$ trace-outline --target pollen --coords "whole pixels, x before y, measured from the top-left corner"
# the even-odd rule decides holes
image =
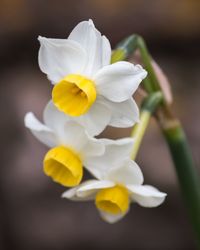
[[[85,77],[80,75],[70,74],[63,79],[57,84],[54,87],[52,93],[52,99],[56,107],[61,111],[68,115],[73,116],[79,116],[84,114],[88,112],[88,111],[95,101],[96,99],[96,90],[95,85],[93,81]]]
[[[83,170],[82,163],[79,156],[75,153],[69,148],[62,146],[58,146],[48,151],[44,159],[44,171],[46,175],[51,177],[54,181],[64,186],[68,187],[72,187],[77,185],[81,182],[83,175]]]
[[[83,98],[87,96],[86,95],[82,90],[81,94],[81,98],[82,96]]]
[[[128,210],[129,206],[129,197],[128,190],[124,187],[120,185],[116,185],[116,186],[109,188],[102,189],[102,190],[97,193],[95,202],[96,206],[98,209],[111,214],[117,214],[124,213]]]

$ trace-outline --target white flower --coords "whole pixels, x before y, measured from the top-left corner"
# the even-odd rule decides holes
[[[100,213],[101,217],[106,221],[110,223],[116,222],[125,216],[129,210],[130,203],[135,202],[144,207],[155,207],[160,205],[164,201],[166,194],[149,185],[143,185],[143,176],[141,170],[135,162],[125,157],[125,156],[121,158],[117,153],[117,149],[113,150],[113,148],[107,145],[105,154],[99,157],[99,162],[95,158],[93,169],[93,174],[100,180],[89,180],[74,188],[70,189],[63,193],[62,197],[78,201],[82,201],[95,200],[95,204]],[[127,148],[125,152],[128,152]]]
[[[49,176],[56,182],[68,187],[71,187],[79,184],[82,179],[83,173],[83,165],[87,167],[85,163],[90,160],[90,158],[94,156],[104,154],[105,147],[102,142],[88,135],[84,128],[80,125],[69,119],[62,113],[55,109],[52,105],[48,104],[45,109],[43,114],[44,124],[37,120],[33,113],[30,112],[26,114],[25,119],[25,126],[30,129],[34,136],[43,143],[52,149],[49,150],[44,159],[44,172]]]
[[[95,171],[92,165],[98,164],[99,157],[96,163],[94,163],[95,157],[103,155],[107,146],[114,152],[117,150],[118,157],[127,157],[133,145],[133,139],[127,138],[115,141],[104,139],[96,139],[90,136],[81,125],[73,121],[63,113],[58,110],[50,103],[48,103],[44,111],[43,118],[44,124],[37,120],[33,113],[30,112],[25,115],[25,126],[30,129],[34,136],[44,144],[51,148],[47,153],[44,159],[44,172],[56,182],[68,187],[76,186],[81,182],[83,174],[83,166],[91,172],[96,172],[96,175],[100,175],[101,170],[97,167]],[[102,161],[105,159],[102,156]]]
[[[122,61],[110,65],[111,55],[111,48],[108,39],[97,30],[91,20],[81,22],[75,27],[67,39],[49,39],[42,37],[38,38],[41,45],[39,52],[39,65],[41,70],[46,73],[51,82],[55,85],[52,92],[52,98],[55,105],[58,109],[68,115],[72,116],[78,122],[85,126],[91,135],[98,135],[108,124],[117,127],[129,127],[139,120],[138,108],[135,102],[132,98],[133,94],[142,80],[146,77],[147,73],[140,65],[134,65],[128,62]]]

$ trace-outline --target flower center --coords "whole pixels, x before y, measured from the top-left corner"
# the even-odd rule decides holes
[[[83,76],[74,74],[70,74],[63,78],[59,83],[54,86],[52,93],[52,98],[55,105],[59,110],[71,116],[79,116],[87,112],[94,102],[95,102],[96,98],[96,91],[94,81],[90,80]]]
[[[81,181],[83,174],[83,170],[82,163],[78,155],[77,155],[70,149],[63,146],[58,146],[48,151],[45,157],[43,162],[44,166],[44,171],[46,175],[51,177],[54,181],[64,186],[71,187],[78,185]]]
[[[129,197],[128,190],[124,187],[120,185],[116,185],[116,186],[109,188],[102,189],[102,190],[97,193],[95,203],[98,209],[99,209],[105,212],[113,214],[125,213],[128,209],[129,205]]]

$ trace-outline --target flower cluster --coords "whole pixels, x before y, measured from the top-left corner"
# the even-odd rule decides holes
[[[130,157],[134,142],[133,138],[125,138],[117,140],[103,139],[97,139],[93,136],[99,135],[107,125],[124,128],[133,126],[139,119],[139,110],[132,96],[147,73],[141,66],[123,61],[111,64],[111,47],[108,39],[97,30],[91,20],[79,23],[72,31],[67,39],[51,39],[40,37],[39,64],[40,68],[47,76],[53,85],[52,99],[46,106],[43,113],[43,124],[30,112],[25,115],[25,126],[30,129],[35,137],[50,148],[44,158],[43,164],[45,174],[61,185],[72,188],[64,192],[62,197],[78,201],[93,200],[103,219],[111,223],[115,222],[122,218],[129,210],[130,203],[135,202],[145,207],[154,207],[159,205],[164,201],[166,194],[149,185],[143,185],[143,175],[138,165]],[[85,169],[95,178],[81,183]]]

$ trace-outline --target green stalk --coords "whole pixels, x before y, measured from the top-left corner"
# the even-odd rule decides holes
[[[149,123],[151,117],[158,105],[162,102],[163,98],[162,93],[160,92],[156,92],[152,94],[151,94],[147,97],[144,100],[141,107],[140,120],[140,122],[136,125],[134,127],[131,133],[131,138],[132,136],[135,140],[133,148],[131,153],[131,157],[134,161],[135,160],[143,138]]]
[[[139,48],[142,60],[143,60],[144,66],[148,73],[148,79],[149,77],[151,84],[150,82],[151,89],[149,86],[145,85],[145,89],[150,93],[152,92],[159,91],[160,90],[160,86],[157,78],[151,63],[152,59],[148,50],[145,42],[143,38],[139,36],[138,36],[137,40],[138,48]]]
[[[182,193],[185,203],[187,207],[191,222],[195,231],[198,243],[199,248],[200,250],[200,182],[198,174],[196,169],[195,169],[192,157],[185,134],[179,122],[175,120],[170,120],[167,124],[167,121],[162,127],[165,138],[170,150],[173,161],[175,165],[177,175]]]
[[[145,110],[141,110],[140,117],[140,123],[136,125],[135,126],[132,131],[131,134],[131,138],[132,136],[135,140],[133,148],[131,154],[131,159],[134,160],[135,160],[136,157],[141,144],[143,138],[146,130],[150,121],[151,116],[151,112]]]

